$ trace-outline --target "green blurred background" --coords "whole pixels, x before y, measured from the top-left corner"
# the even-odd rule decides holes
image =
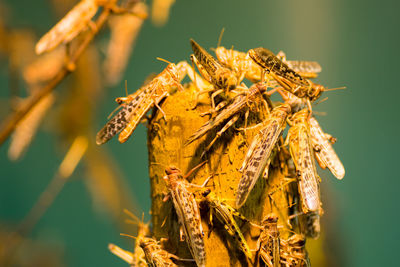
[[[399,143],[397,137],[399,133],[397,101],[400,95],[399,85],[399,16],[400,2],[387,0],[379,1],[314,0],[202,1],[177,0],[171,11],[168,23],[163,27],[154,27],[149,19],[141,31],[124,77],[128,82],[130,92],[138,88],[148,74],[159,71],[166,65],[154,58],[161,57],[174,62],[189,60],[190,49],[189,38],[193,38],[206,48],[216,47],[221,28],[225,28],[222,45],[244,51],[261,45],[275,52],[285,51],[289,59],[315,60],[321,64],[323,70],[317,81],[329,87],[347,86],[347,90],[325,93],[330,99],[317,106],[314,110],[327,112],[327,116],[317,117],[325,131],[339,139],[334,147],[346,167],[346,177],[340,182],[327,171],[320,172],[325,200],[324,205],[330,230],[329,237],[335,245],[331,249],[337,256],[337,266],[398,266],[397,251],[400,238],[398,200],[400,181],[397,166]],[[108,216],[94,211],[92,201],[82,179],[83,175],[79,166],[72,178],[36,227],[30,237],[63,247],[67,266],[127,266],[124,262],[107,251],[107,243],[112,242],[128,248],[127,241],[119,236],[120,231]],[[40,130],[24,158],[14,164],[7,159],[8,141],[0,147],[0,219],[2,223],[16,224],[24,217],[52,177],[62,159],[65,150],[60,149],[56,138],[51,132]],[[141,124],[127,143],[121,145],[115,139],[105,145],[118,164],[141,210],[145,212],[147,220],[150,207],[150,194],[147,167],[146,128]],[[58,19],[51,11],[47,0],[4,1],[9,7],[10,15],[9,25],[13,27],[28,27],[34,29],[38,35],[44,34]],[[97,130],[103,125],[109,112],[115,107],[114,98],[125,94],[122,83],[107,90],[96,119]],[[2,62],[0,70],[2,89],[0,94],[4,101],[9,94],[6,62]],[[2,109],[2,118],[7,114],[7,110]]]

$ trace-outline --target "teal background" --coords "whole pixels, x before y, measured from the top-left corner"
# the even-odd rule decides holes
[[[315,110],[326,111],[328,115],[318,118],[323,129],[338,138],[335,148],[346,168],[346,177],[339,182],[327,171],[321,171],[322,184],[329,197],[325,202],[325,208],[335,210],[330,217],[328,209],[325,215],[334,222],[331,226],[331,235],[336,238],[344,266],[398,266],[397,252],[400,240],[398,199],[400,183],[398,171],[399,127],[398,111],[399,87],[399,37],[400,21],[398,13],[400,6],[398,1],[299,0],[237,1],[179,1],[172,7],[169,22],[162,28],[153,27],[150,20],[146,21],[138,39],[125,76],[132,91],[139,86],[149,73],[159,71],[166,65],[154,58],[161,57],[171,61],[189,60],[190,49],[189,38],[193,38],[206,48],[216,47],[221,28],[226,27],[221,45],[244,51],[261,45],[275,52],[285,51],[289,59],[317,60],[324,68],[317,81],[329,87],[347,86],[347,90],[325,93],[329,100],[317,106]],[[107,217],[95,213],[86,188],[81,179],[83,175],[79,168],[32,233],[32,238],[39,238],[63,244],[67,266],[126,266],[123,262],[107,251],[108,242],[123,244],[119,231]],[[22,161],[11,163],[7,158],[8,141],[0,147],[0,218],[2,222],[15,223],[22,219],[52,177],[62,159],[63,151],[56,147],[57,137],[41,130]],[[105,145],[116,159],[143,211],[148,211],[150,207],[150,195],[147,168],[146,129],[142,124],[126,144],[120,145],[114,140]],[[41,36],[57,21],[45,1],[9,1],[11,22],[12,27],[31,27]],[[117,87],[108,90],[102,104],[103,108],[97,117],[98,129],[105,122],[105,118],[115,105],[113,99],[124,94],[122,81]],[[3,61],[0,71],[2,88],[0,93],[3,98],[8,95],[7,67]]]

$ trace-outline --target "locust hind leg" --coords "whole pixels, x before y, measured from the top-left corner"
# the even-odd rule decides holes
[[[200,114],[201,117],[208,115],[212,115],[213,113],[217,112],[227,105],[228,103],[228,101],[224,101],[220,102],[216,107],[215,110],[212,110],[212,109],[206,112]]]
[[[179,82],[180,82],[185,78],[186,74],[199,90],[206,90],[212,88],[212,85],[198,74],[195,71],[193,67],[189,65],[186,61],[182,61],[177,64],[177,68],[179,73]]]
[[[214,100],[216,96],[224,92],[224,89],[220,89],[212,93],[211,97],[209,98],[211,98],[212,110],[214,110],[214,113],[216,108],[215,101],[216,100]]]
[[[201,155],[201,158],[206,154],[219,137],[230,127],[239,119],[239,114],[236,114],[232,119],[228,121],[222,129],[217,133],[215,137],[205,149]]]

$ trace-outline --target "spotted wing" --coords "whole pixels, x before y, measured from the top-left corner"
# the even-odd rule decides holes
[[[141,89],[128,97],[132,100],[130,102],[126,103],[116,115],[106,123],[106,125],[97,133],[96,138],[96,144],[100,145],[105,143],[122,130],[127,126],[131,119],[132,115],[136,112],[146,95],[144,91]]]
[[[155,98],[152,97],[147,94],[142,98],[142,100],[132,114],[129,122],[120,134],[118,139],[120,143],[124,143],[128,139],[147,112],[154,106],[154,103],[159,103],[161,99],[165,97],[168,93],[168,91],[164,91],[163,93]]]
[[[241,207],[245,202],[250,192],[253,188],[258,178],[261,174],[265,168],[268,168],[269,159],[272,151],[283,129],[282,124],[282,118],[271,118],[268,122],[264,128],[258,133],[256,138],[259,138],[260,140],[257,146],[256,146],[243,171],[243,174],[240,180],[238,187],[236,199],[236,204],[237,208]]]
[[[189,138],[185,144],[185,146],[200,138],[208,132],[215,128],[235,114],[245,107],[246,103],[246,97],[242,95],[238,95],[234,100],[234,101],[220,112],[218,114],[215,118],[213,118],[208,121],[202,126],[191,136]]]
[[[312,141],[314,147],[318,147],[318,150],[314,152],[317,156],[317,158],[321,160],[323,164],[319,164],[325,166],[329,168],[329,169],[336,178],[341,179],[345,176],[345,170],[343,165],[339,158],[335,152],[330,142],[329,142],[317,121],[314,117],[309,118],[311,142]]]
[[[59,21],[53,28],[40,39],[36,45],[36,53],[39,54],[50,50],[58,46],[60,43],[65,42],[65,43],[70,41],[74,38],[86,27],[88,23],[93,17],[96,13],[98,9],[98,5],[97,5],[95,0],[83,0],[71,9],[64,18]]]
[[[185,236],[187,242],[192,255],[194,258],[198,266],[205,267],[206,259],[205,249],[204,245],[203,236],[203,231],[201,223],[200,212],[196,202],[193,194],[189,192],[183,182],[179,182],[174,190],[172,190],[172,196],[178,219],[183,229]]]

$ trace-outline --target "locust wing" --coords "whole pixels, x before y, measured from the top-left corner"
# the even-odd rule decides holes
[[[322,70],[322,69],[319,63],[314,61],[290,61],[288,60],[284,62],[287,64],[287,65],[301,76],[305,78],[316,78],[318,75]]]
[[[193,194],[187,190],[186,186],[181,181],[177,183],[175,188],[171,191],[173,200],[177,215],[184,232],[186,240],[189,246],[189,248],[198,266],[205,267],[206,261],[206,257],[204,244],[203,237],[203,231],[201,223],[200,212],[196,202]]]
[[[341,179],[345,176],[345,170],[343,165],[339,158],[335,152],[331,144],[315,118],[311,117],[309,120],[310,128],[310,134],[312,143],[315,148],[319,148],[315,152],[316,157],[322,168],[328,167],[329,169],[336,178]]]
[[[313,211],[317,211],[320,207],[319,189],[318,182],[319,177],[317,176],[315,164],[312,153],[312,149],[309,136],[308,130],[305,125],[301,125],[296,127],[297,133],[298,146],[291,146],[292,154],[297,169],[300,175],[299,187],[300,195],[302,199],[302,206],[304,212]]]
[[[254,148],[248,161],[244,168],[242,176],[238,186],[236,201],[236,206],[239,208],[244,204],[250,192],[253,188],[259,176],[260,176],[264,169],[269,167],[271,153],[277,142],[280,135],[285,127],[286,118],[290,109],[289,105],[284,105],[276,107],[272,112],[263,129],[262,128],[255,138],[258,142]]]
[[[128,97],[132,100],[127,103],[123,105],[119,112],[110,119],[101,130],[97,133],[96,138],[96,144],[100,145],[105,143],[121,131],[127,126],[130,121],[132,116],[136,113],[139,106],[145,96],[145,92],[143,90],[139,90],[133,94]]]

